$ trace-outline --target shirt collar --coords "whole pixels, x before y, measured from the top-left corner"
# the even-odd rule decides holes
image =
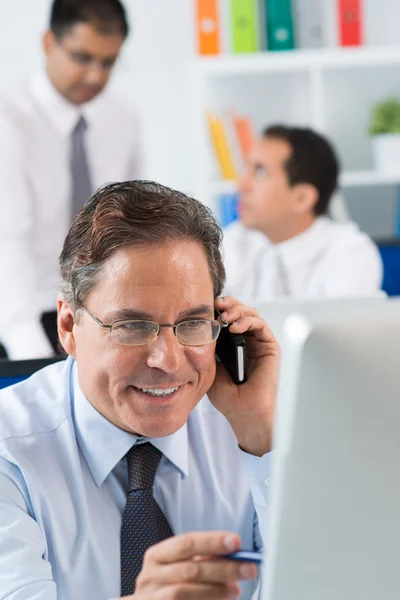
[[[327,231],[330,221],[328,217],[317,217],[310,227],[300,234],[283,242],[275,245],[275,249],[280,256],[283,262],[287,267],[307,260],[311,260],[318,255],[325,246],[327,241]]]
[[[90,126],[93,119],[93,114],[100,99],[101,94],[91,102],[77,106],[65,99],[53,86],[45,72],[39,72],[33,78],[31,82],[31,91],[37,104],[43,111],[44,117],[50,120],[54,128],[63,136],[70,136],[76,125],[80,117],[83,116]]]
[[[97,411],[84,395],[79,385],[75,361],[73,361],[71,376],[71,393],[72,411],[78,443],[96,483],[99,488],[110,473],[131,448],[138,440],[137,436],[129,433],[117,427]],[[162,438],[141,438],[141,440],[150,442],[163,453],[166,458],[171,462],[185,475],[189,475],[188,454],[188,442],[187,427],[186,422],[183,427],[173,434]]]

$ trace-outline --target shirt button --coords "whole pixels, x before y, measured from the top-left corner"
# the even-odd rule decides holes
[[[272,483],[272,479],[271,477],[267,477],[264,481],[264,483],[266,487],[270,487],[271,483]]]

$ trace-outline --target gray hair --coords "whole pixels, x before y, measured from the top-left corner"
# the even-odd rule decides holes
[[[61,278],[61,292],[76,312],[98,282],[104,263],[115,252],[122,247],[156,245],[187,240],[201,244],[205,251],[213,283],[215,298],[221,294],[225,281],[225,271],[221,255],[222,231],[210,209],[197,200],[175,190],[151,181],[130,181],[106,185],[98,190],[85,204],[76,217],[66,238],[60,258]]]

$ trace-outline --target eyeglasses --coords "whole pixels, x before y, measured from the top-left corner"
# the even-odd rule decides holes
[[[101,327],[109,330],[110,334],[116,343],[121,345],[134,346],[148,345],[154,341],[160,332],[161,328],[172,327],[178,342],[183,345],[192,346],[198,346],[210,344],[218,338],[221,329],[221,325],[217,320],[203,319],[195,319],[182,321],[174,325],[170,324],[160,324],[154,321],[148,320],[119,320],[114,322],[110,325],[105,325],[97,318],[84,306],[80,304],[81,308]]]
[[[72,50],[62,44],[58,44],[62,49],[69,57],[72,61],[81,66],[88,69],[97,64],[101,70],[107,73],[111,71],[115,64],[119,56],[112,56],[101,60],[85,52]]]

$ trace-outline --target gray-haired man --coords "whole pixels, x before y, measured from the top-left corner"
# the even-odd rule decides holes
[[[197,201],[155,183],[138,181],[111,185],[98,191],[83,207],[68,234],[61,257],[62,292],[58,300],[58,326],[60,341],[69,356],[67,361],[46,368],[23,383],[0,393],[0,537],[3,549],[0,554],[1,600],[12,596],[21,600],[104,599],[132,595],[139,600],[163,598],[223,598],[234,597],[251,598],[257,586],[256,565],[221,560],[221,556],[240,548],[261,549],[266,509],[271,442],[277,384],[278,348],[275,339],[257,312],[230,298],[219,298],[225,279],[220,250],[221,232],[210,211]],[[215,362],[215,344],[221,327],[213,312],[217,307],[233,333],[243,333],[247,342],[248,382],[237,387],[223,366]]]

